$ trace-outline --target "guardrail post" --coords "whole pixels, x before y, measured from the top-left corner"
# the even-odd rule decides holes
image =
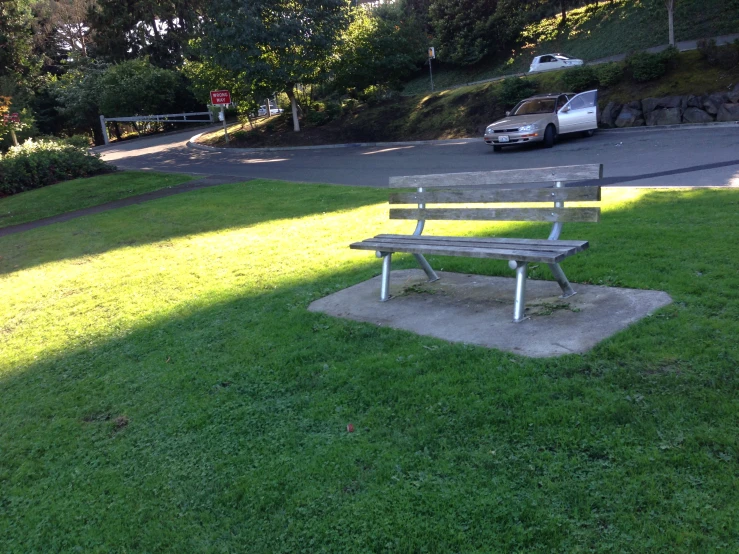
[[[100,120],[104,142],[105,145],[109,145],[109,138],[106,127],[105,119],[104,115],[100,115]]]

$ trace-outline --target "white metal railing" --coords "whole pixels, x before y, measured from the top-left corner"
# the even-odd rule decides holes
[[[109,137],[106,125],[107,122],[151,122],[174,123],[213,123],[213,116],[211,111],[206,112],[196,112],[173,114],[140,115],[128,117],[121,117],[107,118],[101,114],[100,120],[104,141],[107,146],[109,143]],[[207,115],[209,119],[188,119],[188,117],[198,117]]]

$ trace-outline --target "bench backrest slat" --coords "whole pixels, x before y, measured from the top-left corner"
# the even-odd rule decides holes
[[[389,181],[389,188],[397,188],[438,187],[442,188],[457,187],[467,187],[481,185],[499,185],[552,182],[582,181],[602,178],[602,164],[590,164],[588,165],[568,166],[548,168],[541,168],[442,174],[391,177]]]
[[[601,198],[599,186],[588,186],[584,187],[558,188],[514,189],[478,189],[434,190],[419,192],[397,193],[390,193],[389,204],[449,203],[483,203],[506,202],[551,202],[574,201],[599,201]]]
[[[525,221],[566,222],[598,222],[600,218],[600,208],[552,208],[475,208],[395,209],[390,210],[390,219],[421,220],[474,220]]]

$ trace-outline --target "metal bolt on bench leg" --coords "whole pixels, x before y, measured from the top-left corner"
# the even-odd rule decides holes
[[[524,316],[525,308],[525,297],[527,273],[528,263],[511,260],[509,263],[509,267],[516,270],[516,287],[514,305],[514,316],[513,321],[517,323],[522,321],[527,318]]]

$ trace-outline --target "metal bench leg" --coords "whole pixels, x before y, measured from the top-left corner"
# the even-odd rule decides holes
[[[509,261],[509,267],[516,270],[516,288],[514,304],[514,316],[513,321],[517,323],[526,319],[524,315],[525,309],[525,297],[527,273],[528,263],[513,261]]]
[[[382,302],[388,301],[390,298],[389,290],[391,261],[392,253],[382,253],[383,258],[381,287],[380,298]]]
[[[549,267],[554,277],[558,283],[561,288],[563,294],[562,294],[561,298],[567,298],[577,293],[574,291],[559,264],[548,264]]]
[[[428,262],[423,255],[419,254],[413,254],[416,260],[426,274],[430,283],[440,279]]]

